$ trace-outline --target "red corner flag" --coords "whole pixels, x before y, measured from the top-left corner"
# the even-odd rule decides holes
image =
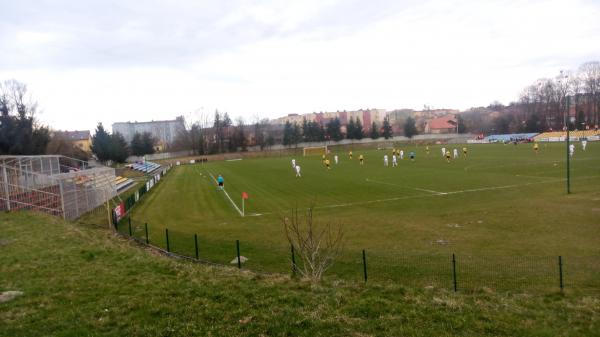
[[[246,192],[242,192],[242,198],[244,199],[248,199],[248,193]]]

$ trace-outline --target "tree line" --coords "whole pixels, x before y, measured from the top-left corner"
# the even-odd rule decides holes
[[[582,64],[575,70],[563,70],[553,77],[538,79],[522,90],[517,101],[506,105],[495,102],[486,107],[472,108],[460,114],[469,131],[474,132],[502,134],[520,132],[540,132],[562,130],[567,126],[572,130],[597,129],[600,122],[600,62],[594,61]]]
[[[142,156],[155,153],[155,140],[151,133],[147,132],[141,133],[135,133],[130,143],[127,143],[123,135],[117,132],[111,134],[103,127],[102,123],[99,123],[92,138],[92,152],[96,155],[97,159],[103,162],[112,161],[122,163],[131,155],[138,156]]]
[[[301,142],[339,141],[343,139],[350,139],[361,140],[367,136],[361,120],[350,117],[343,133],[341,120],[337,117],[330,120],[324,125],[316,121],[309,121],[303,119],[302,125],[286,121],[283,131],[283,139],[282,144],[286,146],[296,145]],[[378,139],[382,137],[386,139],[393,137],[393,130],[388,117],[384,118],[381,128],[375,121],[372,122],[369,136],[373,139]]]
[[[50,132],[48,128],[38,124],[35,118],[37,111],[37,104],[28,93],[26,85],[15,80],[10,80],[0,83],[0,155],[45,154],[47,145],[50,141]]]

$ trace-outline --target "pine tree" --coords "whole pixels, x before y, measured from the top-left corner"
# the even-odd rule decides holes
[[[303,140],[302,134],[302,131],[300,127],[297,123],[294,123],[293,126],[292,138],[292,142],[295,146]]]
[[[100,161],[106,161],[111,159],[111,140],[110,135],[106,131],[100,122],[97,127],[94,135],[92,138],[92,151]]]
[[[349,139],[355,139],[355,129],[356,129],[354,120],[351,116],[347,125],[346,138]]]
[[[360,140],[364,138],[364,132],[362,122],[357,118],[355,125],[355,131],[354,129],[355,134],[354,138],[358,140]]]
[[[292,144],[294,136],[294,132],[292,124],[288,121],[285,122],[283,133],[283,144],[284,146],[288,146]]]
[[[337,141],[342,140],[343,136],[341,132],[341,123],[338,117],[330,121],[327,125],[326,132],[327,134],[332,140]]]
[[[132,138],[131,142],[130,143],[130,147],[132,155],[137,156],[143,156],[144,154],[143,144],[142,141],[142,137],[140,133],[136,132]]]
[[[393,135],[393,131],[388,117],[387,116],[384,118],[383,125],[383,136],[386,140],[392,137]]]
[[[404,135],[409,138],[411,138],[418,133],[416,127],[415,121],[412,117],[408,117],[405,122],[404,129]]]
[[[117,163],[121,163],[125,162],[129,154],[127,143],[124,138],[121,134],[117,132],[110,136],[110,159]]]
[[[379,131],[375,122],[372,122],[370,135],[371,139],[375,139],[373,140],[380,138],[380,136]]]
[[[154,146],[155,142],[154,138],[150,132],[144,132],[141,137],[142,150],[143,154],[143,155],[148,154],[152,154],[156,152]]]

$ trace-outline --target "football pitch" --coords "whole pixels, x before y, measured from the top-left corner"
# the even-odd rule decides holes
[[[331,170],[325,168],[319,155],[306,157],[302,155],[215,162],[174,167],[158,186],[135,207],[131,215],[137,231],[147,222],[151,242],[165,246],[164,228],[169,228],[171,250],[194,256],[194,233],[198,236],[200,257],[214,262],[227,263],[235,257],[235,240],[241,240],[241,254],[249,258],[246,268],[276,272],[289,272],[290,248],[285,238],[281,220],[297,207],[300,212],[313,204],[317,222],[342,224],[345,234],[344,254],[331,273],[360,279],[361,250],[366,249],[373,277],[431,273],[442,277],[441,283],[447,283],[449,259],[453,253],[460,257],[478,259],[477,264],[483,266],[496,263],[503,273],[518,273],[519,268],[535,268],[545,264],[555,266],[555,256],[561,255],[600,266],[600,175],[600,143],[590,142],[585,152],[577,142],[575,153],[571,160],[571,195],[566,194],[566,156],[564,143],[541,143],[539,153],[535,153],[531,144],[444,145],[448,149],[459,148],[459,158],[446,162],[441,153],[441,145],[429,146],[429,155],[424,146],[402,145],[404,156],[397,167],[391,167],[391,149],[353,150],[354,159],[349,159],[347,149],[330,148]],[[215,179],[220,174],[225,178],[225,192],[217,189]],[[240,216],[242,191],[250,195],[245,204],[245,217]],[[291,162],[293,157],[301,168],[302,177],[296,177]],[[514,257],[535,256],[540,259],[515,262]],[[390,157],[390,165],[386,168],[383,163],[384,153]],[[361,166],[356,158],[363,154],[366,162]],[[462,146],[468,146],[468,156],[462,156]],[[554,275],[553,267],[539,272]],[[416,152],[415,160],[411,161],[406,154]],[[332,163],[335,153],[339,158],[339,164]]]

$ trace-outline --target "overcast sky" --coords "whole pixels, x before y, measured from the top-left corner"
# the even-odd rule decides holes
[[[422,108],[424,104],[437,108],[459,108],[486,105],[495,100],[505,103],[516,100],[521,89],[539,78],[555,76],[562,69],[576,69],[582,62],[600,60],[600,0],[515,1],[501,0],[364,1],[312,0],[290,1],[229,1],[38,0],[0,1],[0,80],[13,78],[26,83],[41,109],[40,120],[56,129],[93,129],[99,121],[108,126],[117,121],[145,121],[213,113],[216,108],[251,122],[256,116],[272,118],[287,114],[367,108]]]

